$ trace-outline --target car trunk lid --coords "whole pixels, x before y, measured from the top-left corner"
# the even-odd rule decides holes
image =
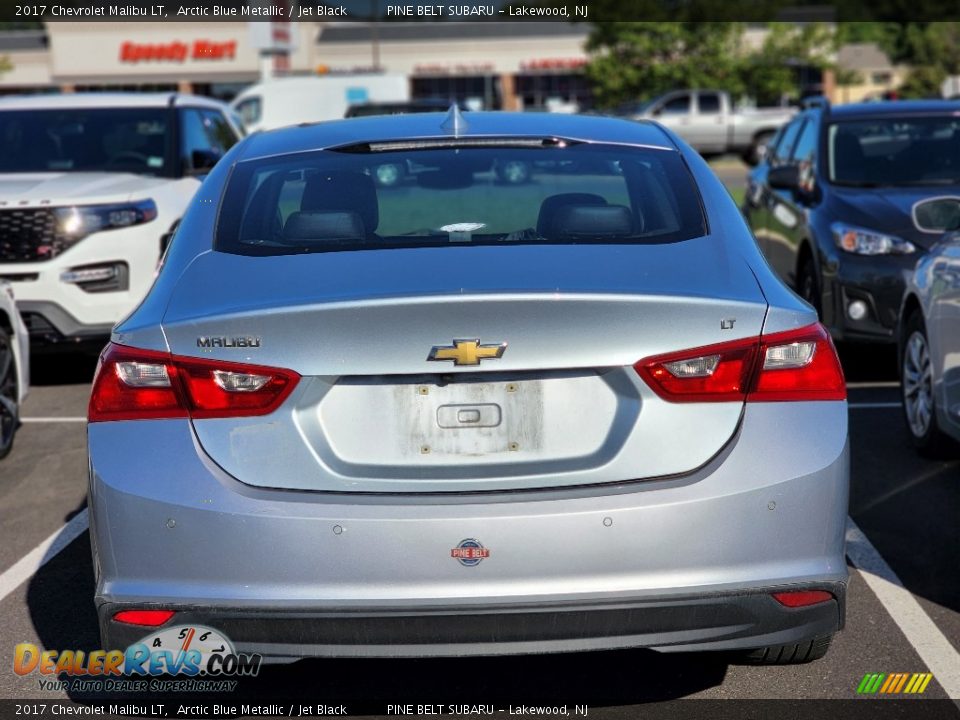
[[[296,390],[279,411],[264,417],[194,420],[198,440],[210,457],[238,479],[252,485],[290,489],[368,492],[432,492],[506,490],[613,482],[689,472],[713,457],[737,431],[742,402],[675,404],[662,400],[646,386],[631,366],[644,357],[760,334],[767,305],[747,264],[708,237],[665,245],[462,247],[329,253],[261,258],[208,253],[198,258],[183,276],[163,322],[172,353],[288,368],[303,376]],[[499,357],[476,360],[478,347],[494,355],[506,344]]]

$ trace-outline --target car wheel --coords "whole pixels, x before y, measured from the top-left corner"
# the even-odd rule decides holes
[[[9,454],[12,448],[15,433],[19,425],[18,387],[16,362],[13,350],[12,339],[6,331],[0,328],[0,459]]]
[[[404,169],[402,165],[397,163],[387,163],[376,167],[374,174],[376,183],[379,187],[392,187],[398,185],[404,176]]]
[[[751,166],[755,166],[761,162],[766,147],[775,134],[774,132],[762,132],[757,135],[748,149],[742,156],[745,163]]]
[[[503,163],[498,163],[496,170],[497,177],[502,181],[509,184],[522,184],[530,180],[531,170],[529,163],[521,161],[508,161]]]
[[[935,396],[933,390],[933,370],[928,338],[921,311],[916,311],[908,318],[901,350],[900,367],[904,417],[914,447],[922,454],[936,457],[942,455],[951,445],[949,439],[940,429],[937,421]]]
[[[807,256],[804,260],[797,275],[797,293],[807,302],[814,307],[817,312],[818,317],[822,318],[822,299],[819,282],[816,271],[815,265],[812,257]]]
[[[750,664],[765,665],[781,665],[807,663],[824,657],[828,650],[832,639],[832,635],[827,635],[809,641],[796,644],[776,645],[749,651],[745,655],[746,662]]]

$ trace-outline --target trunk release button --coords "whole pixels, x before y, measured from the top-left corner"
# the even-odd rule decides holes
[[[468,405],[464,404],[446,405],[440,406],[437,410],[437,422],[440,427],[445,428],[496,427],[501,423],[501,409],[499,405],[494,403]]]

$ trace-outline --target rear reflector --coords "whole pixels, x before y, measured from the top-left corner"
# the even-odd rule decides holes
[[[817,590],[815,591],[792,591],[773,593],[772,597],[779,602],[782,606],[793,608],[810,606],[835,599],[831,593],[824,591]]]
[[[95,377],[88,409],[88,422],[119,420],[174,418],[189,418],[199,419],[266,415],[277,409],[289,395],[301,377],[290,370],[214,360],[174,356],[169,353],[110,344],[101,356]]]
[[[633,367],[660,397],[672,402],[703,402],[742,401],[753,402],[819,400],[844,400],[846,396],[844,377],[834,346],[826,330],[819,323],[795,330],[671,353],[642,360]]]
[[[132,625],[155,627],[162,625],[170,619],[176,612],[172,610],[124,610],[114,614],[113,619],[114,621]]]

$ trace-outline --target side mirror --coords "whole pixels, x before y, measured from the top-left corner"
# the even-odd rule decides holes
[[[217,163],[221,156],[217,153],[211,150],[204,150],[198,149],[191,152],[191,169],[190,173],[196,175],[207,174]]]
[[[782,166],[772,167],[768,172],[768,182],[771,188],[787,190],[798,192],[801,190],[799,166],[794,165],[780,165]]]
[[[915,227],[924,232],[954,232],[960,230],[960,197],[951,197],[947,196],[928,200],[917,203],[913,209],[913,216]]]

